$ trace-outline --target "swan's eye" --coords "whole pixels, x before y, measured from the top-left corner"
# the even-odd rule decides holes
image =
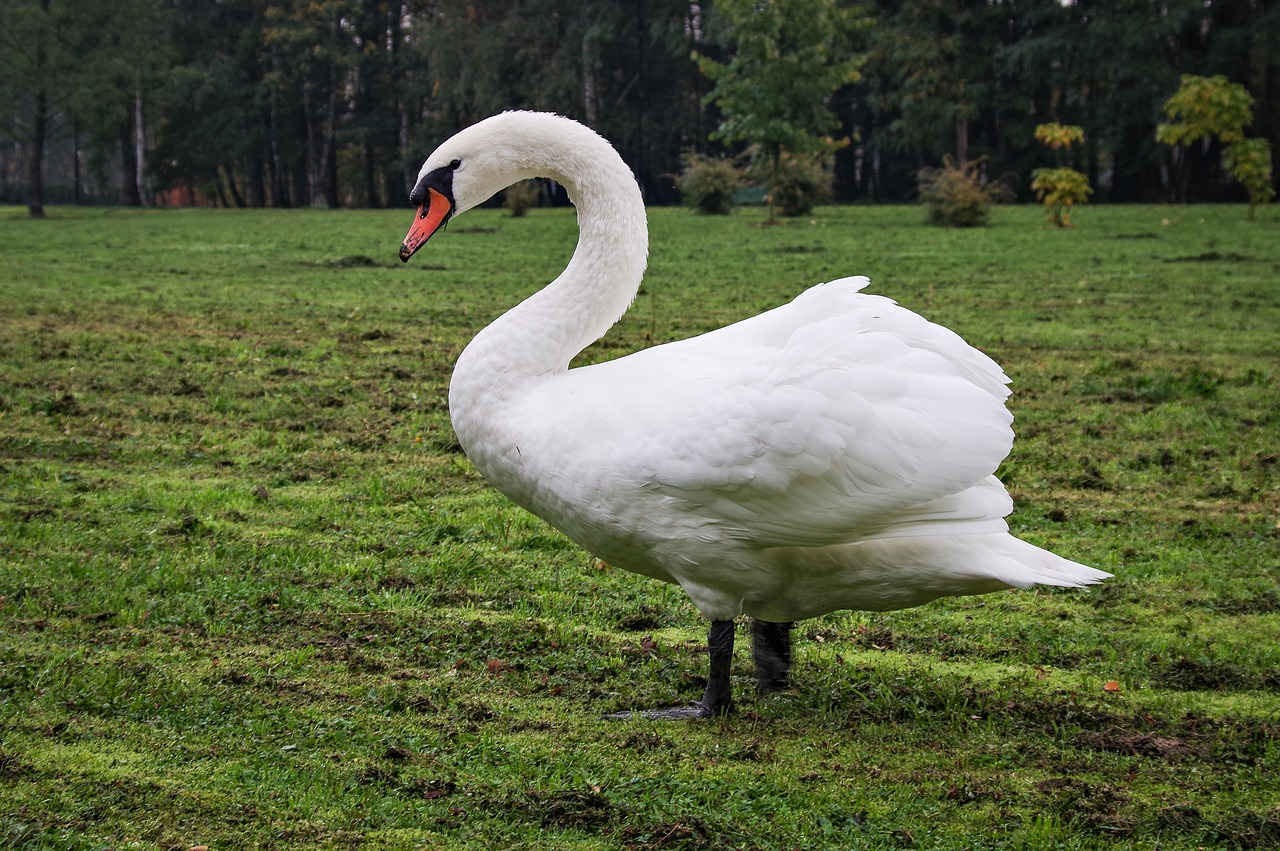
[[[450,162],[449,167],[452,170],[456,170],[460,167],[462,163],[460,159],[454,159]]]

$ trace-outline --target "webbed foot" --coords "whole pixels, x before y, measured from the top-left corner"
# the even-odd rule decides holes
[[[730,666],[734,642],[734,621],[713,621],[709,630],[708,643],[710,661],[708,681],[703,699],[686,707],[621,712],[604,715],[603,719],[614,720],[646,719],[662,721],[712,718],[728,714],[732,709]]]
[[[686,721],[711,718],[715,715],[700,702],[696,702],[684,707],[631,711],[625,711],[607,714],[601,717],[606,720],[635,720],[672,721]]]

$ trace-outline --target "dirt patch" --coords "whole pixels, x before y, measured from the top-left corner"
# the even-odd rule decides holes
[[[612,822],[617,808],[600,792],[574,790],[543,792],[534,790],[528,793],[529,801],[525,808],[545,825],[566,828],[598,828]]]
[[[1091,462],[1085,462],[1080,472],[1070,478],[1069,483],[1072,487],[1088,490],[1108,491],[1112,489],[1100,469]]]
[[[367,785],[382,786],[408,797],[430,800],[451,796],[458,791],[457,785],[450,779],[427,777],[403,777],[399,772],[374,764],[356,773],[356,782]],[[396,757],[397,760],[412,759],[412,754],[402,757]]]
[[[404,590],[414,588],[418,585],[417,581],[403,574],[394,574],[385,576],[378,581],[377,586],[378,590]]]
[[[21,761],[17,756],[4,752],[0,752],[0,778],[7,779],[15,779],[30,776],[36,773],[34,768]]]
[[[1225,661],[1203,658],[1184,657],[1174,659],[1153,672],[1153,681],[1158,687],[1189,691],[1280,690],[1280,673],[1251,672]]]
[[[1071,777],[1054,777],[1042,781],[1036,785],[1036,790],[1049,799],[1049,804],[1065,822],[1078,824],[1092,830],[1114,836],[1128,833],[1135,827],[1136,819],[1125,811],[1129,801],[1128,793],[1106,784],[1094,783]]]
[[[1211,833],[1217,840],[1230,847],[1245,849],[1272,849],[1280,847],[1280,807],[1264,813],[1247,810],[1239,810],[1230,814],[1225,818],[1212,825]]]
[[[1142,732],[1117,734],[1101,732],[1082,732],[1073,739],[1073,744],[1095,750],[1118,752],[1131,755],[1152,757],[1170,761],[1180,760],[1198,755],[1196,747],[1185,739]]]
[[[1235,809],[1216,821],[1206,816],[1195,806],[1188,804],[1177,804],[1161,809],[1156,815],[1157,825],[1162,829],[1182,835],[1197,834],[1218,844],[1222,847],[1240,849],[1280,848],[1280,807],[1269,812],[1260,812],[1244,809]]]
[[[1272,614],[1280,611],[1280,592],[1273,590],[1267,590],[1253,596],[1223,599],[1212,601],[1211,608],[1224,614],[1237,615],[1255,615]]]
[[[665,822],[642,828],[625,828],[620,834],[624,847],[630,851],[665,851],[677,849],[681,851],[698,851],[715,847],[712,837],[712,833],[705,824],[697,819],[678,822]]]
[[[644,752],[655,750],[670,750],[676,747],[675,743],[656,732],[648,730],[641,731],[632,733],[623,739],[620,746],[629,750]]]
[[[80,416],[84,414],[84,409],[75,396],[68,392],[58,396],[54,396],[41,401],[35,405],[36,412],[52,416]]]
[[[1197,262],[1249,262],[1257,260],[1257,258],[1234,252],[1207,251],[1196,255],[1190,255],[1171,258],[1165,258],[1164,262],[1168,263]]]
[[[630,632],[647,631],[661,628],[663,624],[662,618],[663,612],[659,607],[649,604],[641,605],[634,613],[625,616],[618,621],[617,630]]]
[[[354,268],[366,268],[390,264],[381,264],[376,260],[366,255],[349,255],[342,257],[324,261],[323,265],[329,268],[339,269]]]

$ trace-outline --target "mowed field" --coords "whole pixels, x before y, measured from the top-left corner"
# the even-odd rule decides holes
[[[54,209],[44,222],[0,208],[0,849],[399,849],[1276,848],[1280,838],[1280,208],[1264,208],[1248,223],[1243,207],[1083,207],[1072,230],[1047,229],[1036,207],[997,208],[990,227],[960,231],[925,226],[920,208],[824,207],[812,217],[761,228],[757,210],[711,219],[680,209],[653,209],[650,273],[629,315],[579,361],[597,361],[708,330],[785,302],[816,281],[866,273],[875,291],[952,328],[998,360],[1013,379],[1016,446],[1000,471],[1015,499],[1014,533],[1117,576],[1094,591],[1031,590],[948,600],[893,614],[839,613],[799,625],[793,689],[764,699],[753,695],[748,647],[735,659],[736,715],[695,724],[603,721],[602,713],[695,700],[701,694],[706,626],[678,589],[604,566],[490,489],[456,447],[444,401],[452,362],[473,332],[560,272],[576,241],[572,209],[468,212],[404,266],[395,257],[412,212]]]

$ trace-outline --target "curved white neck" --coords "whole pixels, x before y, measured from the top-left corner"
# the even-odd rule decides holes
[[[550,177],[564,186],[577,210],[580,236],[570,263],[554,281],[494,321],[471,341],[457,361],[450,387],[450,407],[455,411],[508,397],[511,391],[565,371],[572,357],[600,337],[624,314],[639,288],[647,258],[647,229],[643,201],[633,174],[610,145],[588,129],[568,122],[555,139],[510,140],[523,161],[510,164],[517,179],[531,176]]]

